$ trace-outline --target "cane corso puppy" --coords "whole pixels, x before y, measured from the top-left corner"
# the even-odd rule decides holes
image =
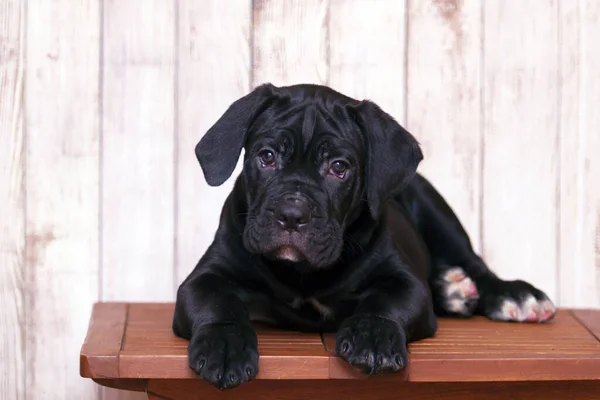
[[[206,381],[221,389],[232,388],[255,377],[258,372],[257,336],[251,321],[267,322],[283,329],[318,332],[336,332],[336,354],[368,375],[399,371],[407,365],[407,343],[436,334],[436,316],[470,316],[476,313],[497,321],[542,322],[552,319],[556,308],[544,293],[526,282],[500,280],[474,251],[467,234],[448,204],[426,179],[415,172],[423,157],[417,140],[374,102],[355,100],[324,86],[306,84],[284,87],[265,84],[233,103],[197,144],[195,152],[208,185],[219,186],[230,177],[244,148],[243,169],[224,205],[214,241],[178,290],[173,325],[174,334],[189,340],[189,366]]]

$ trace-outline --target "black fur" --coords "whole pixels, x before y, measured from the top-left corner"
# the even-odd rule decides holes
[[[525,282],[501,282],[473,251],[468,237],[448,205],[424,178],[415,172],[423,156],[416,139],[373,102],[354,100],[324,86],[300,85],[279,88],[266,83],[234,103],[196,145],[196,154],[209,185],[221,185],[231,174],[244,147],[244,167],[224,205],[214,241],[178,290],[173,326],[176,335],[189,339],[189,366],[211,384],[222,389],[234,387],[258,374],[257,338],[251,320],[265,321],[287,329],[316,332],[337,331],[336,354],[367,373],[395,372],[407,366],[407,343],[436,334],[436,314],[444,314],[444,292],[435,289],[434,280],[449,266],[460,266],[476,284],[481,296],[471,310],[492,318],[504,298],[522,299],[531,292],[541,301],[546,296]]]

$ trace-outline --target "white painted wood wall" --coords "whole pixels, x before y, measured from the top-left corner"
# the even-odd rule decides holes
[[[261,82],[284,84],[307,82],[328,84],[350,95],[375,99],[421,140],[426,158],[421,169],[447,197],[492,268],[505,278],[524,278],[543,288],[561,306],[600,307],[600,46],[600,2],[593,0],[285,0],[227,0],[77,0],[0,0],[0,399],[140,399],[144,396],[103,391],[78,375],[78,356],[93,302],[100,300],[173,301],[176,288],[212,239],[221,205],[232,183],[209,189],[194,158],[193,146],[230,103]]]

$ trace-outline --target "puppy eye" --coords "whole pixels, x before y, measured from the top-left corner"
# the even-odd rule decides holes
[[[331,164],[328,172],[333,175],[341,179],[345,178],[348,168],[349,170],[349,165],[345,161],[337,160]]]
[[[263,167],[270,166],[274,165],[275,161],[275,155],[273,151],[269,150],[262,150],[258,155],[259,158]]]

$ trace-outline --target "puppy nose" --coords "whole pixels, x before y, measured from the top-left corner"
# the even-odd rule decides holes
[[[282,227],[293,230],[301,227],[309,222],[311,218],[311,214],[308,202],[304,199],[297,196],[289,195],[284,197],[277,207],[275,213],[276,218]]]

